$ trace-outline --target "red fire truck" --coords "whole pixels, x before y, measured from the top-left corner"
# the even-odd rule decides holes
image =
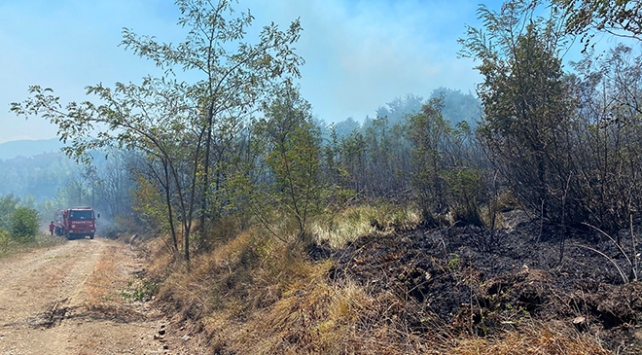
[[[96,215],[94,211],[91,207],[81,206],[83,207],[75,207],[63,210],[57,210],[54,217],[55,233],[59,236],[66,236],[67,239],[82,238],[88,236],[93,240],[96,230],[96,217],[100,217],[100,214]]]

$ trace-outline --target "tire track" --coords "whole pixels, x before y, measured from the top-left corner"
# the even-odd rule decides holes
[[[82,354],[150,354],[186,354],[203,353],[203,351],[190,349],[183,335],[174,335],[167,326],[169,321],[156,309],[145,303],[132,302],[122,297],[123,291],[129,288],[135,275],[139,275],[143,266],[134,249],[123,243],[98,238],[93,240],[76,240],[49,249],[30,252],[0,260],[0,355],[49,354],[53,355]],[[164,334],[173,334],[167,339]]]

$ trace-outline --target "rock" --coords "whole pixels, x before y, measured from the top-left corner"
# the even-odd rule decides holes
[[[187,335],[185,335],[180,339],[185,342],[190,340],[191,338],[190,336],[186,334]]]

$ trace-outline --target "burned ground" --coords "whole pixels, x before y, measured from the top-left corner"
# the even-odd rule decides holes
[[[642,284],[634,278],[639,259],[636,248],[640,241],[623,232],[619,240],[622,251],[609,237],[587,227],[567,231],[542,229],[536,222],[527,222],[511,230],[498,230],[491,236],[489,230],[457,226],[440,230],[403,230],[387,235],[361,237],[342,250],[334,250],[331,254],[335,264],[328,277],[337,282],[347,279],[353,280],[373,293],[391,292],[402,301],[403,307],[392,310],[414,333],[428,335],[439,329],[452,335],[498,336],[504,331],[516,330],[533,322],[563,322],[581,333],[589,332],[600,338],[606,349],[625,354],[642,354]],[[314,255],[321,258],[330,254],[325,247],[316,247]]]

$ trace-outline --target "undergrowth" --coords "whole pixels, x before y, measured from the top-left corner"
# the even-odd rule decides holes
[[[330,246],[336,249],[341,248],[347,243],[355,240],[361,236],[377,233],[384,234],[389,233],[396,229],[412,228],[420,222],[420,215],[417,210],[407,206],[401,206],[389,204],[382,204],[378,206],[351,206],[340,212],[323,218],[318,218],[310,224],[309,232],[313,235],[320,241],[327,241]]]
[[[127,283],[127,289],[122,291],[121,296],[126,300],[143,302],[151,300],[154,295],[158,292],[159,287],[158,283],[149,279],[142,277],[136,277],[132,280]]]
[[[27,250],[42,248],[46,248],[66,243],[67,239],[55,236],[51,236],[47,234],[37,234],[33,239],[25,240],[11,238],[7,232],[0,228],[0,257],[20,252],[29,251]]]
[[[415,313],[423,306],[411,298],[400,296],[395,289],[373,289],[369,284],[359,283],[349,277],[339,279],[332,277],[335,261],[331,258],[314,262],[306,253],[304,246],[294,240],[284,242],[272,236],[273,231],[288,234],[287,230],[276,228],[269,232],[255,226],[226,239],[210,252],[194,256],[190,272],[176,263],[170,273],[167,266],[171,259],[163,248],[153,259],[158,261],[148,270],[150,279],[165,279],[158,286],[157,298],[169,313],[176,314],[188,331],[203,334],[213,354],[458,354],[462,355],[545,354],[561,355],[608,354],[595,336],[579,333],[568,323],[545,323],[527,318],[512,331],[499,331],[484,337],[465,332],[456,332],[431,316]],[[309,230],[319,241],[326,242],[337,252],[361,236],[370,235],[374,238],[393,238],[396,231],[416,226],[419,218],[415,211],[391,206],[376,207],[351,207],[331,218],[314,220]],[[444,272],[455,272],[460,262],[452,255]],[[148,287],[142,282],[140,292],[142,298]],[[380,280],[371,280],[373,286]],[[426,281],[433,276],[426,274]]]

